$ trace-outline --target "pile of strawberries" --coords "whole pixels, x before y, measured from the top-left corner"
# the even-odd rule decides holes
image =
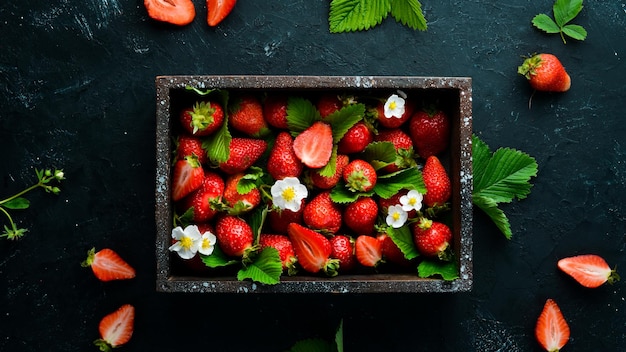
[[[284,272],[293,275],[297,272],[330,276],[347,273],[372,272],[371,268],[415,271],[418,262],[424,258],[452,261],[452,231],[445,220],[452,192],[450,178],[439,158],[444,155],[450,143],[450,120],[445,112],[401,91],[380,93],[365,97],[332,92],[296,97],[280,92],[255,93],[230,91],[225,101],[224,91],[196,97],[193,104],[173,113],[180,118],[173,126],[174,152],[171,180],[171,199],[174,211],[174,225],[184,228],[195,224],[201,233],[213,233],[217,249],[232,260],[243,261],[269,246],[278,251]],[[207,271],[205,254],[198,253],[191,258],[173,257],[193,270]],[[411,241],[400,243],[389,231],[409,230]],[[171,249],[184,250],[192,243],[173,236]],[[251,216],[266,208],[262,224],[255,229]],[[409,174],[419,176],[414,184],[398,183],[394,180]],[[352,111],[350,124],[333,122],[348,110]],[[225,158],[219,159],[220,149]]]

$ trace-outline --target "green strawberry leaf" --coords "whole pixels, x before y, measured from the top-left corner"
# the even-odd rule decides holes
[[[373,195],[374,191],[366,192],[353,192],[348,188],[343,180],[340,180],[336,186],[331,190],[330,197],[334,203],[343,204],[351,203],[355,201],[362,196],[369,196]]]
[[[480,208],[484,212],[488,215],[500,231],[504,234],[507,239],[511,239],[512,235],[510,224],[507,217],[503,211],[498,208],[498,204],[492,199],[487,197],[477,196],[473,196],[473,204]]]
[[[272,285],[280,283],[280,277],[282,273],[282,263],[280,259],[279,253],[274,247],[266,247],[256,257],[253,262],[239,270],[236,278],[241,281],[247,279],[264,284]]]
[[[533,18],[532,23],[535,27],[547,33],[551,34],[560,33],[560,28],[550,17],[545,14],[538,14]]]
[[[334,145],[332,150],[331,157],[328,162],[325,166],[321,168],[319,172],[321,176],[327,177],[331,177],[335,174],[336,170],[337,160],[337,152],[338,148],[337,145]]]
[[[202,148],[206,151],[209,159],[215,165],[227,161],[230,155],[230,144],[232,137],[228,128],[228,113],[225,108],[224,115],[224,120],[221,127],[213,134],[205,139],[202,144]],[[224,107],[228,106],[228,102],[229,96],[228,91],[222,90],[208,90],[206,94],[213,93],[217,93],[219,96],[219,101]],[[197,89],[193,88],[194,91],[199,92]]]
[[[396,229],[388,227],[386,232],[387,234],[399,248],[407,259],[411,260],[419,256],[419,253],[414,242],[413,235],[408,225],[405,225],[401,227]]]
[[[358,122],[362,120],[366,109],[364,104],[350,104],[352,105],[347,105],[327,116],[324,120],[325,122],[329,123],[332,129],[333,140],[335,144],[338,143],[348,130]]]
[[[311,338],[298,341],[292,346],[289,352],[337,352],[337,348],[329,341],[319,338]]]
[[[211,268],[214,268],[233,265],[241,262],[240,261],[232,259],[227,256],[221,250],[218,245],[215,245],[212,255],[204,255],[200,254],[200,258],[205,265]]]
[[[393,163],[396,159],[397,153],[394,144],[391,142],[385,141],[380,142],[373,142],[368,145],[364,150],[361,158],[369,163],[378,162],[384,167],[390,163]]]
[[[391,15],[399,22],[411,29],[425,31],[427,28],[427,24],[421,8],[421,3],[417,0],[392,0],[391,5]]]
[[[458,269],[455,261],[443,261],[427,259],[421,262],[418,266],[418,276],[422,278],[430,278],[437,275],[441,276],[443,280],[450,281],[454,280],[458,278]]]
[[[343,343],[343,319],[342,319],[336,332],[335,338],[335,342],[337,350],[337,352],[344,352]]]
[[[5,208],[15,210],[22,209],[26,209],[29,207],[30,203],[28,199],[22,197],[19,197],[12,199],[1,204],[0,205]]]
[[[329,21],[330,33],[336,33],[367,30],[381,23],[387,16],[391,9],[391,0],[332,0],[330,6]]]
[[[553,11],[555,20],[559,27],[562,27],[566,24],[572,20],[579,14],[583,7],[583,0],[556,0],[553,6]]]
[[[258,240],[262,231],[263,226],[269,210],[267,206],[257,208],[251,215],[249,222],[251,228],[255,239],[255,243],[258,244]]]
[[[287,105],[287,114],[286,118],[289,129],[297,134],[305,130],[315,122],[321,120],[321,116],[313,103],[308,99],[297,97],[289,97]]]
[[[237,185],[237,192],[240,194],[246,194],[256,188],[263,183],[263,177],[265,174],[263,171],[263,169],[256,166],[251,166],[248,173],[243,176],[239,181]]]
[[[567,24],[579,14],[583,7],[582,4],[583,0],[556,0],[553,6],[553,10],[554,20],[544,14],[535,15],[531,23],[537,28],[551,34],[559,33],[562,39],[563,43],[566,43],[565,36],[566,35],[577,40],[584,40],[587,35],[586,31],[581,25]]]
[[[582,26],[573,24],[568,24],[562,28],[563,32],[563,33],[572,38],[578,40],[585,40],[587,35],[587,32]]]
[[[387,199],[391,197],[403,189],[414,189],[425,195],[426,190],[421,171],[416,167],[413,167],[405,169],[390,174],[379,176],[376,184],[373,190],[380,197]]]

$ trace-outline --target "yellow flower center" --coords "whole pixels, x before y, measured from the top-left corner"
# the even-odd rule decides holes
[[[410,198],[408,202],[410,206],[411,204],[413,207],[416,203],[416,199],[414,198]]]
[[[205,249],[210,248],[211,244],[210,245],[210,240],[207,238],[206,238],[202,240],[202,248]]]
[[[295,198],[296,194],[296,193],[293,187],[286,187],[282,192],[282,197],[286,202],[290,202]]]
[[[394,221],[398,221],[400,218],[400,214],[398,212],[394,212],[392,215],[392,217]]]
[[[395,110],[397,106],[396,102],[395,101],[391,101],[389,105],[389,109],[391,110]]]
[[[182,247],[187,250],[190,249],[193,245],[193,241],[190,237],[186,236],[183,236],[181,240],[180,239],[181,245]]]

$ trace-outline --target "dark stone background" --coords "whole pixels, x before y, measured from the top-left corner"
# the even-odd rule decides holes
[[[137,306],[136,332],[124,351],[181,351],[201,348],[216,351],[282,351],[300,339],[311,337],[331,338],[343,318],[346,351],[539,351],[533,335],[534,323],[547,297],[556,299],[572,329],[567,351],[622,351],[626,343],[626,310],[624,282],[591,290],[582,288],[555,268],[559,257],[596,252],[626,272],[625,233],[626,129],[623,122],[626,40],[626,2],[613,0],[588,0],[575,22],[589,30],[587,41],[562,43],[558,35],[546,35],[530,26],[533,15],[551,12],[552,1],[510,0],[422,1],[430,28],[425,32],[413,31],[389,19],[368,32],[332,35],[328,31],[328,0],[240,1],[225,22],[213,29],[204,24],[205,4],[196,0],[197,20],[180,29],[150,21],[141,1],[99,0],[4,1],[0,6],[0,195],[10,195],[35,181],[34,168],[57,167],[65,169],[67,179],[58,198],[40,191],[30,194],[31,209],[12,213],[20,225],[30,230],[20,242],[0,241],[0,351],[93,351],[99,318],[127,302]],[[471,293],[443,295],[190,295],[155,293],[154,218],[155,130],[155,76],[178,74],[264,74],[463,76],[473,77],[473,130],[493,148],[511,147],[525,151],[538,160],[539,173],[529,198],[502,207],[511,220],[514,237],[508,242],[479,210],[474,213],[474,287]],[[522,56],[535,52],[552,52],[559,56],[573,78],[572,89],[564,94],[536,94],[529,110],[530,87],[516,72]],[[89,248],[113,247],[139,271],[136,280],[101,284],[80,264]]]

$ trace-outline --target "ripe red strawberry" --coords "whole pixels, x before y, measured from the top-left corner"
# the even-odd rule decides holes
[[[259,245],[261,249],[268,247],[272,247],[276,249],[279,253],[280,258],[282,263],[283,270],[288,270],[290,276],[296,273],[296,269],[294,265],[297,261],[292,243],[288,236],[284,235],[276,234],[261,234],[259,237]]]
[[[382,262],[382,244],[377,238],[370,236],[365,235],[361,235],[356,238],[355,245],[355,250],[357,261],[362,265],[368,267],[375,267]]]
[[[378,206],[375,200],[370,197],[359,197],[356,201],[351,203],[346,206],[343,214],[343,218],[345,225],[358,235],[371,235],[374,231],[374,226],[376,222],[378,214]]]
[[[120,257],[116,252],[109,248],[105,248],[95,253],[95,248],[93,248],[88,251],[88,258],[81,263],[81,267],[91,267],[94,274],[99,280],[105,282],[115,280],[133,279],[136,274],[134,268]]]
[[[206,0],[207,10],[207,24],[212,27],[216,26],[227,17],[234,7],[236,3],[236,0]]]
[[[183,213],[188,212],[190,208],[193,208],[191,213],[192,215],[190,220],[196,223],[201,223],[211,220],[219,211],[223,209],[223,204],[221,203],[224,192],[225,185],[221,176],[215,172],[207,171],[200,187],[190,195],[184,198],[180,207]]]
[[[445,224],[424,218],[422,218],[413,228],[414,241],[419,252],[421,254],[427,257],[435,257],[441,260],[451,260],[451,248],[450,243],[452,239],[452,233],[450,228]]]
[[[556,352],[563,348],[569,339],[570,335],[570,329],[560,309],[554,300],[548,298],[537,321],[535,328],[535,335],[537,340],[546,351],[551,352]]]
[[[295,138],[293,148],[296,155],[305,165],[311,168],[320,168],[326,165],[331,157],[333,146],[333,140],[331,127],[327,124],[322,122],[317,122],[301,133]]]
[[[197,158],[193,156],[188,156],[183,159],[178,160],[174,165],[174,168],[172,178],[172,201],[178,201],[201,187],[205,174],[203,169]]]
[[[365,123],[361,122],[358,122],[350,128],[348,130],[341,139],[338,143],[338,152],[344,154],[359,153],[365,150],[366,147],[373,141],[374,137],[372,133]]]
[[[217,244],[219,247],[226,255],[236,257],[245,257],[253,248],[253,235],[252,228],[242,219],[238,217],[230,215],[226,215],[218,219],[215,226],[215,235],[217,238]]]
[[[393,117],[387,118],[384,114],[384,106],[387,101],[382,101],[377,105],[376,110],[376,116],[378,121],[381,126],[388,128],[397,128],[401,126],[410,119],[413,113],[415,104],[412,101],[407,99],[405,102],[405,111],[403,115],[399,118]]]
[[[543,53],[538,54],[526,59],[521,66],[518,67],[518,73],[525,77],[533,88],[540,91],[557,92],[564,92],[569,90],[571,85],[571,79],[560,61],[555,55]]]
[[[409,266],[412,262],[406,258],[404,254],[396,244],[391,237],[386,234],[378,234],[377,239],[381,242],[382,250],[382,256],[385,261],[391,263],[405,267]]]
[[[414,158],[413,142],[408,134],[399,128],[394,129],[389,129],[381,130],[374,138],[375,141],[383,141],[390,142],[394,145],[397,155],[394,163],[386,166],[382,170],[388,173],[392,173],[405,168],[412,167],[416,165]]]
[[[304,200],[303,200],[299,211],[294,212],[288,209],[272,209],[267,215],[267,221],[271,229],[276,232],[282,234],[286,234],[288,225],[293,222],[294,223],[302,224],[303,220]]]
[[[558,261],[558,268],[573,278],[584,287],[595,288],[600,286],[607,282],[611,284],[619,280],[619,276],[615,270],[610,268],[606,261],[601,256],[590,254],[585,254],[571,257],[563,258]]]
[[[431,207],[444,204],[451,198],[451,181],[445,169],[438,158],[436,156],[432,156],[427,159],[422,171],[422,175],[427,192],[424,196],[423,201],[426,206]]]
[[[338,154],[336,160],[336,166],[334,175],[330,177],[327,177],[320,175],[319,170],[310,170],[309,174],[311,183],[313,186],[323,190],[330,189],[336,186],[340,179],[342,178],[343,170],[349,161],[348,156],[342,154]]]
[[[270,131],[263,115],[263,107],[259,99],[253,95],[245,95],[235,99],[234,99],[232,104],[229,104],[229,124],[235,129],[251,137],[262,137],[267,135]]]
[[[339,271],[343,273],[347,272],[351,270],[355,267],[356,263],[356,257],[355,257],[353,240],[349,237],[345,235],[337,235],[330,238],[331,248],[331,252],[330,257],[339,261]]]
[[[306,225],[316,230],[322,230],[333,234],[338,231],[342,224],[342,211],[340,206],[332,201],[330,197],[330,191],[324,191],[313,198],[305,205],[303,213],[303,220]]]
[[[342,176],[348,188],[354,192],[368,192],[372,190],[376,184],[377,180],[377,176],[376,171],[371,164],[361,159],[357,159],[352,161],[343,169]]]
[[[338,95],[328,94],[323,94],[316,103],[317,110],[318,110],[322,118],[324,118],[333,113],[339,110],[343,107],[343,102]]]
[[[198,160],[199,164],[207,164],[208,158],[206,151],[202,147],[202,141],[199,137],[181,135],[177,138],[176,143],[176,154],[177,160],[182,159],[188,156],[194,155]]]
[[[411,118],[409,125],[409,133],[413,142],[414,149],[421,158],[426,159],[433,155],[438,155],[446,150],[450,142],[450,120],[446,113],[440,110],[434,109],[417,111]]]
[[[303,170],[304,166],[300,160],[296,155],[293,148],[293,139],[289,132],[280,132],[277,136],[269,156],[267,167],[268,173],[276,180],[281,180],[287,177],[299,177]]]
[[[131,339],[134,329],[135,307],[129,304],[124,304],[115,311],[102,318],[99,324],[99,329],[100,339],[94,340],[94,345],[98,346],[101,351],[111,351],[115,348],[125,344]]]
[[[219,168],[224,172],[228,174],[234,174],[245,171],[257,161],[265,151],[267,147],[267,142],[261,139],[243,138],[232,138],[229,148],[229,157],[226,162],[220,163]]]
[[[245,194],[238,193],[237,186],[239,182],[245,175],[244,173],[237,173],[239,174],[232,175],[227,178],[225,185],[223,199],[224,203],[229,206],[230,209],[228,210],[231,215],[239,215],[247,212],[258,206],[261,202],[261,194],[258,188],[254,188]]]
[[[263,108],[264,117],[268,124],[276,128],[285,130],[289,128],[287,121],[287,115],[288,99],[286,95],[280,94],[271,94],[273,95],[268,95],[264,101]]]
[[[198,136],[206,136],[212,134],[220,128],[224,120],[224,112],[222,107],[219,103],[212,101],[202,101],[197,103],[191,108],[184,109],[181,113],[180,117],[181,123],[185,130],[190,134]]]
[[[315,273],[322,271],[329,276],[336,276],[339,263],[337,259],[329,258],[332,251],[330,241],[323,235],[306,227],[292,222],[288,227],[288,235],[292,242],[296,256],[301,267],[308,272]]]
[[[195,8],[191,0],[144,0],[144,5],[148,13],[149,17],[155,20],[170,23],[176,25],[183,26],[192,22],[195,17]]]

